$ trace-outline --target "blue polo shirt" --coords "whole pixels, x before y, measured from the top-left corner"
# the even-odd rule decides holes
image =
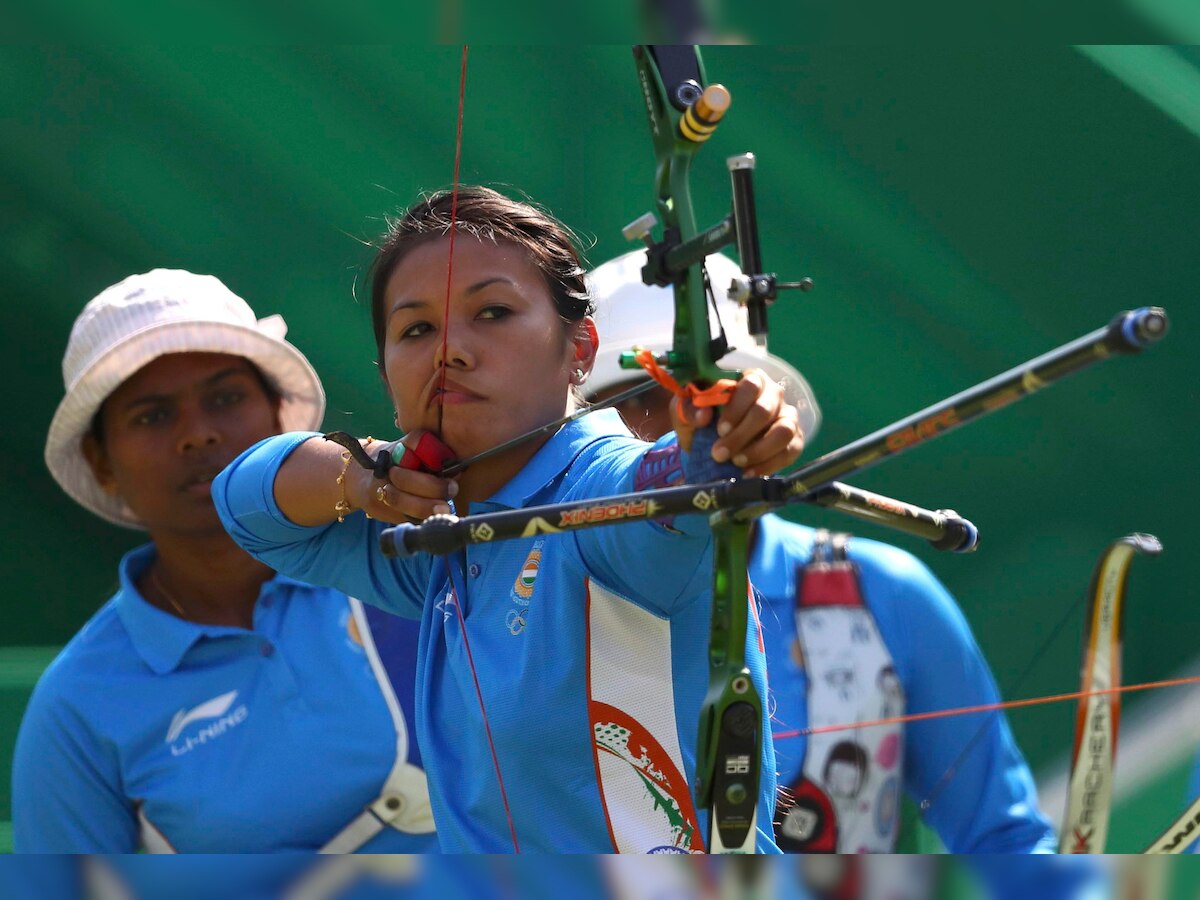
[[[560,900],[568,891],[572,900],[612,900],[617,895],[643,900],[681,900],[712,884],[715,890],[718,872],[702,873],[693,865],[660,865],[661,860],[640,860],[607,856],[542,856],[525,858],[488,856],[384,855],[342,857],[306,854],[228,854],[169,857],[141,854],[95,856],[27,855],[0,857],[0,896],[7,900],[94,900],[99,897],[132,900],[449,900]],[[635,893],[614,891],[612,884],[636,884]],[[794,894],[774,894],[775,900],[794,900]]]
[[[295,434],[269,439],[244,453],[213,484],[214,499],[224,525],[242,547],[274,568],[314,583],[331,585],[390,611],[421,618],[418,675],[418,732],[442,849],[457,852],[685,852],[703,847],[708,822],[693,798],[699,715],[708,680],[707,646],[711,603],[711,532],[701,516],[680,517],[671,528],[650,521],[474,545],[448,558],[388,559],[377,548],[383,524],[357,513],[329,526],[307,528],[290,523],[273,502],[273,485],[278,468],[296,446],[315,435]],[[640,463],[652,446],[633,439],[615,412],[605,411],[568,424],[546,443],[516,476],[471,513],[506,510],[632,491]],[[764,741],[758,824],[758,848],[776,852],[771,832],[775,790],[773,749]],[[747,664],[765,697],[765,662],[753,628],[747,639]]]
[[[155,557],[152,544],[128,553],[120,563],[120,589],[67,645],[39,680],[24,716],[15,751],[13,777],[14,849],[19,852],[128,852],[159,841],[184,853],[311,851],[320,848],[378,796],[397,756],[397,731],[372,669],[345,595],[278,575],[263,584],[255,605],[252,629],[194,624],[155,608],[138,593],[134,582]],[[437,847],[434,834],[405,834],[388,827],[361,849],[370,852],[421,852]],[[408,759],[409,736],[401,735],[400,751]]]
[[[296,900],[516,900],[557,900],[566,885],[571,885],[572,900],[609,900],[611,894],[605,889],[597,863],[577,857],[539,858],[554,865],[519,866],[524,860],[481,856],[453,858],[430,855],[329,856],[306,853],[278,854],[208,854],[185,856],[163,856],[143,854],[75,855],[32,854],[0,857],[0,896],[7,900],[94,900],[101,897],[128,900]]]

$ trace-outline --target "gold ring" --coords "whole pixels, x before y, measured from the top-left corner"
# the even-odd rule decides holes
[[[389,506],[386,496],[385,485],[379,485],[375,493],[377,500]]]

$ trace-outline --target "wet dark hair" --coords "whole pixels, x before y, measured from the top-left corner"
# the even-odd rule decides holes
[[[454,219],[455,232],[495,243],[506,241],[520,246],[543,275],[560,317],[566,325],[574,324],[594,312],[595,305],[586,287],[584,264],[575,234],[554,216],[530,202],[517,201],[493,189],[478,185],[459,186]],[[372,323],[377,346],[377,360],[382,370],[387,316],[385,296],[388,281],[398,264],[417,247],[449,235],[451,219],[452,191],[439,191],[426,196],[410,207],[398,219],[390,220],[370,269]]]
[[[276,406],[282,399],[283,395],[266,376],[258,366],[243,356],[246,362],[262,388],[269,402]],[[97,408],[86,433],[90,435],[101,448],[105,445],[105,434],[103,416],[110,397],[106,397]]]

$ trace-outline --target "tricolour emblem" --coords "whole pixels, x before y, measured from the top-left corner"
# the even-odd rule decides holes
[[[538,541],[530,552],[523,564],[513,586],[514,599],[520,602],[528,603],[533,594],[536,580],[539,572],[542,556],[541,548],[544,542]]]

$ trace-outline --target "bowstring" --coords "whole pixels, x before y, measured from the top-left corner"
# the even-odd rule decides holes
[[[443,438],[444,407],[444,393],[448,369],[448,344],[454,249],[457,217],[457,206],[460,180],[468,54],[468,44],[462,46],[454,165],[452,187],[446,288],[443,313],[443,333],[441,349],[441,366],[437,426],[438,437]],[[514,821],[503,778],[478,675],[469,642],[462,605],[448,562],[447,573],[450,583],[450,591],[483,723],[501,799],[515,854],[520,852]]]
[[[962,763],[973,750],[986,733],[1000,718],[1000,706],[995,716],[988,716],[976,730],[971,738],[918,804],[919,808],[922,812],[928,811],[953,779]],[[1048,648],[1053,645],[1058,637],[1071,621],[1087,599],[1088,595],[1086,591],[1073,601],[1036,650],[1023,670],[1009,687],[1008,693],[1014,693],[1018,691],[1041,660]]]
[[[1172,687],[1200,684],[1200,676],[1186,676],[1176,678],[1098,689],[1084,690],[962,707],[906,714],[884,718],[823,726],[814,726],[773,733],[771,738],[778,740],[796,737],[830,733],[887,725],[922,721],[1016,708],[1021,708],[1098,696],[1116,695]]]
[[[1112,695],[1200,683],[1200,676],[1186,678],[1172,679],[1091,691],[1080,691],[950,709],[907,714],[880,720],[850,722],[836,725],[786,730],[772,733],[773,741],[829,732],[846,731],[886,724],[901,724],[926,720],[987,712],[996,713],[985,718],[961,751],[920,801],[918,807],[923,813],[928,811],[953,779],[962,763],[978,744],[989,728],[996,724],[1004,710],[1066,701],[1101,695]],[[1037,666],[1045,652],[1055,641],[1088,597],[1086,591],[1068,607],[1039,646],[1024,669],[1012,683],[1008,693],[1015,693]]]
[[[447,358],[450,305],[457,212],[463,132],[468,52],[468,45],[464,44],[462,48],[456,134],[451,199],[446,289],[444,303],[443,334],[441,350],[441,373],[439,383],[439,396],[437,424],[437,433],[439,438],[443,438],[444,396],[448,364]]]

